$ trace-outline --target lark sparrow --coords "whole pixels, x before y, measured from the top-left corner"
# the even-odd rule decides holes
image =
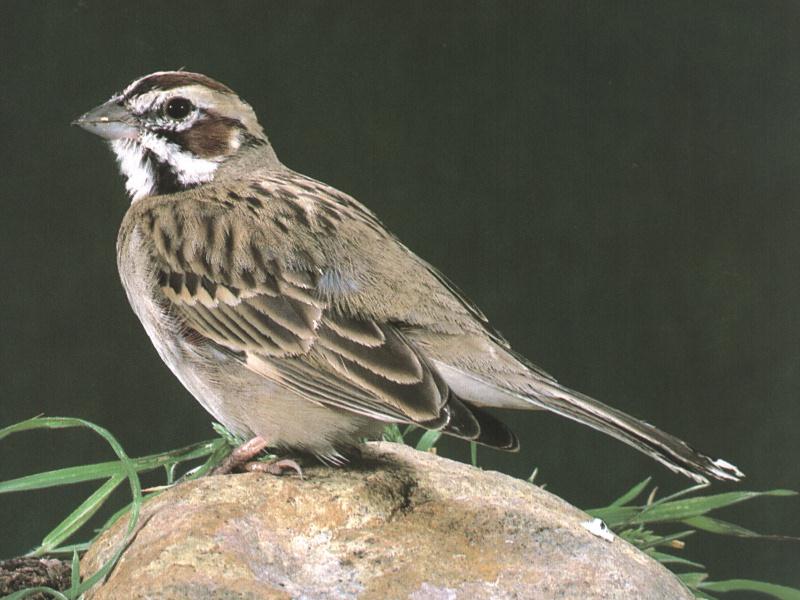
[[[442,274],[403,245],[372,212],[347,194],[289,169],[279,161],[251,107],[226,86],[204,75],[181,71],[153,73],[138,80],[76,121],[77,125],[109,141],[133,201],[118,232],[117,257],[120,275],[130,303],[163,360],[188,390],[218,420],[240,436],[258,436],[274,447],[309,452],[334,464],[363,437],[376,436],[387,423],[413,424],[513,452],[520,446],[514,432],[485,409],[546,409],[618,438],[678,472],[702,482],[708,477],[736,480],[743,474],[727,461],[710,459],[669,434],[564,386],[512,350],[479,309]]]

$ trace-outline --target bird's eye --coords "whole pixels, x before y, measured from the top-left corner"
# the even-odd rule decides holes
[[[176,97],[169,100],[166,105],[165,110],[166,115],[170,118],[178,120],[186,118],[192,111],[194,107],[192,103],[188,99],[181,97]]]

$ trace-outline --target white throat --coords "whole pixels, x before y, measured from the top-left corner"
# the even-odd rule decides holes
[[[121,173],[126,179],[125,185],[132,202],[159,192],[155,161],[166,164],[180,186],[189,187],[212,180],[220,161],[199,158],[183,150],[175,144],[167,141],[155,134],[146,132],[138,139],[120,139],[111,141],[111,147],[116,156]]]

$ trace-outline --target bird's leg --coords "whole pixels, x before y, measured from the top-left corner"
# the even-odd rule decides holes
[[[261,436],[256,436],[245,442],[236,448],[218,465],[209,473],[213,475],[231,473],[241,468],[247,463],[251,461],[267,447],[268,443]]]
[[[253,460],[268,447],[268,442],[260,436],[256,436],[236,448],[216,467],[211,471],[211,475],[227,474],[238,471],[261,472],[276,475],[282,475],[285,470],[293,470],[302,478],[302,469],[293,459],[278,459],[267,461],[257,461]]]
[[[218,465],[210,472],[210,475],[228,474],[241,469],[246,464],[251,461],[267,447],[268,443],[261,436],[256,436],[245,442],[236,448]]]

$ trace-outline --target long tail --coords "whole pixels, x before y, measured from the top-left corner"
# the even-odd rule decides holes
[[[736,481],[745,476],[737,467],[722,459],[713,459],[695,450],[683,441],[647,423],[580,393],[565,387],[533,367],[529,367],[523,358],[514,356],[529,372],[524,377],[504,378],[484,376],[435,361],[436,368],[444,377],[448,385],[468,408],[530,409],[537,408],[547,410],[585,425],[618,439],[660,462],[673,471],[689,477],[698,482],[707,483],[709,478]],[[492,435],[467,438],[501,449],[513,450],[517,447],[494,425],[489,428]],[[463,437],[464,432],[445,431]],[[484,421],[476,416],[478,426]]]
[[[583,394],[569,389],[554,382],[538,382],[535,396],[526,397],[528,401],[540,407],[591,427],[622,441],[660,462],[673,471],[687,476],[700,483],[707,483],[709,477],[721,480],[736,481],[745,476],[737,467],[721,459],[713,459],[695,450],[685,442],[643,421],[639,420]]]

